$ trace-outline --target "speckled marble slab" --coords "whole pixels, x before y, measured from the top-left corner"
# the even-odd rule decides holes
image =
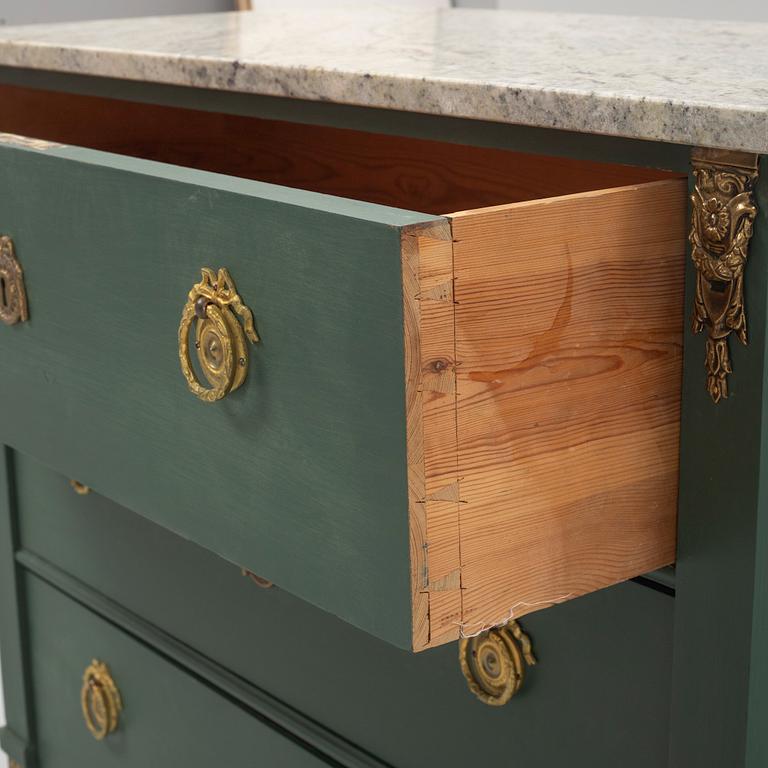
[[[372,9],[304,10],[300,12],[260,11],[0,28],[0,64],[21,67],[342,103],[680,143],[768,152],[768,25],[650,18],[574,15],[460,9],[433,11],[381,7]]]

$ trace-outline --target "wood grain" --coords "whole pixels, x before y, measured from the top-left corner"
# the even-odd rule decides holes
[[[658,170],[537,155],[329,127],[279,121],[134,102],[0,85],[0,130],[23,135],[253,179],[286,186],[435,214],[669,178],[672,174]]]
[[[674,559],[678,456],[686,195],[686,181],[679,179],[469,212],[452,216],[455,268],[461,554],[462,632],[468,634],[671,563]]]
[[[418,650],[457,638],[461,614],[460,568],[456,426],[456,391],[453,286],[453,255],[449,222],[445,220],[438,224],[406,228],[402,238],[407,429],[408,453],[411,578],[413,594],[413,648]]]

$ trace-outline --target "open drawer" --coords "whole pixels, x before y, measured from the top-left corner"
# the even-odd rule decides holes
[[[686,180],[667,173],[131,103],[3,88],[16,107],[5,111],[0,128],[35,136],[35,141],[6,135],[0,143],[0,234],[11,237],[27,291],[29,319],[0,331],[2,417],[0,440],[391,643],[419,650],[589,592],[674,561],[685,234]],[[260,342],[249,347],[250,368],[242,386],[214,404],[193,396],[180,369],[178,331],[183,306],[203,267],[227,268],[245,304],[252,309]]]

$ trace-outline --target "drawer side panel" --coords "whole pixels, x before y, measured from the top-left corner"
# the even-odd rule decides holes
[[[453,219],[456,303],[462,605],[462,633],[469,634],[668,564],[674,561],[678,464],[686,197],[686,180],[678,179],[457,214]]]

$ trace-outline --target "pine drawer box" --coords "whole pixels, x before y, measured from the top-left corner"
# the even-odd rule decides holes
[[[3,420],[3,439],[110,497],[384,639],[417,651],[669,564],[674,560],[685,231],[686,180],[665,172],[255,119],[5,87],[2,128],[12,132],[0,144],[0,232],[11,238],[26,288],[29,320],[0,334],[3,369],[0,397],[13,406]],[[179,344],[192,324],[215,325],[211,318],[189,320],[177,337],[182,308],[203,267],[212,267],[211,284],[223,266],[254,319],[258,341],[233,354],[251,367],[241,387],[222,398],[199,372],[192,374],[197,398],[180,372]]]

